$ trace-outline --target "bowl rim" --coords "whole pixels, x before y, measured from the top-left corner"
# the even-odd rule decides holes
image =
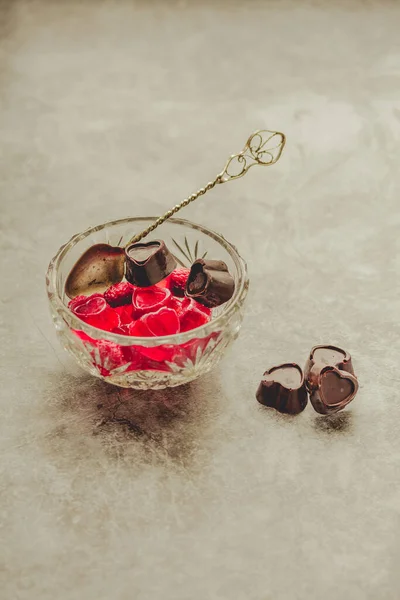
[[[184,332],[167,336],[147,337],[128,336],[106,331],[85,323],[74,314],[63,301],[57,289],[57,274],[59,266],[72,247],[93,233],[117,225],[146,221],[156,221],[158,217],[149,216],[145,217],[130,217],[109,221],[102,224],[90,227],[72,236],[66,243],[61,246],[49,263],[46,275],[46,286],[49,302],[58,314],[67,315],[69,320],[77,324],[73,326],[68,322],[69,329],[76,329],[85,333],[93,339],[103,339],[124,346],[143,346],[150,347],[168,344],[174,345],[184,343],[198,337],[203,338],[215,331],[216,328],[221,329],[242,304],[247,294],[249,280],[247,272],[247,265],[235,246],[222,235],[208,228],[185,219],[177,218],[168,219],[168,222],[189,227],[199,231],[210,237],[223,246],[230,255],[235,265],[238,275],[238,282],[231,300],[224,307],[219,315],[208,323],[197,328]]]

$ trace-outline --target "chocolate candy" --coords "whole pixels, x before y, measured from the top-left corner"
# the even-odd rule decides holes
[[[305,376],[307,388],[309,392],[311,402],[315,410],[321,414],[331,414],[340,411],[353,400],[358,390],[358,382],[355,376],[350,354],[338,347],[328,345],[326,346],[317,346],[313,348],[305,367]]]
[[[288,363],[273,367],[264,373],[263,377],[256,394],[257,401],[268,407],[274,408],[279,412],[293,415],[298,414],[304,410],[307,404],[308,396],[303,373],[299,365],[292,363]]]
[[[227,266],[223,261],[199,259],[193,263],[187,282],[185,292],[186,296],[193,299],[204,306],[211,308],[221,305],[228,301],[233,295],[235,288],[235,283],[233,278],[229,272]]]
[[[127,246],[125,250],[126,268],[125,278],[132,284],[141,287],[149,287],[161,281],[171,274],[177,266],[177,262],[162,240],[157,240],[147,243],[135,243]]]

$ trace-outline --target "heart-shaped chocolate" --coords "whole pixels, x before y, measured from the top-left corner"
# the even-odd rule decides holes
[[[317,390],[319,386],[319,379],[321,371],[327,366],[334,367],[341,371],[345,371],[354,375],[354,371],[350,354],[346,351],[338,347],[331,345],[321,345],[313,347],[312,349],[305,367],[304,372],[307,387],[310,392]]]
[[[231,298],[235,289],[235,282],[227,267],[224,261],[199,259],[193,263],[188,279],[185,292],[186,296],[209,308],[213,308],[223,304]]]
[[[137,243],[132,245],[128,247],[127,252],[128,258],[137,265],[143,265],[153,256],[159,251],[161,245],[160,241],[155,241],[147,243]]]
[[[262,380],[257,391],[256,397],[259,402],[264,405],[275,409],[282,413],[293,414],[297,414],[303,411],[307,404],[308,398],[303,373],[299,365],[292,363],[287,363],[272,368],[265,372]]]
[[[327,367],[322,370],[320,375],[319,392],[320,398],[327,407],[344,408],[356,395],[358,388],[358,382],[354,375],[339,370],[335,367]]]
[[[127,246],[125,250],[126,264],[126,280],[135,285],[141,287],[148,287],[156,284],[164,279],[173,272],[177,265],[176,260],[161,239],[146,243],[134,243]]]
[[[86,295],[98,292],[104,292],[107,288],[116,283],[122,281],[124,274],[125,259],[124,254],[124,248],[114,247],[107,244],[95,244],[84,253],[75,264],[68,276],[65,285],[65,291],[68,297],[72,299],[78,295]]]

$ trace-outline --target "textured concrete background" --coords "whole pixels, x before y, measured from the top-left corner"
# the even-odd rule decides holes
[[[24,1],[1,2],[0,84],[1,290],[0,515],[0,595],[3,600],[338,600],[396,600],[400,597],[399,490],[400,444],[399,359],[400,181],[398,155],[400,136],[400,2],[305,2],[168,2]],[[231,152],[240,150],[249,133],[260,127],[282,129],[289,139],[280,164],[268,170],[255,169],[243,180],[221,187],[186,210],[181,215],[216,229],[237,245],[248,262],[252,286],[242,335],[229,356],[212,375],[179,390],[148,394],[115,389],[81,372],[58,345],[47,310],[43,276],[51,255],[75,232],[114,217],[160,213],[216,175]],[[298,418],[285,418],[256,404],[254,393],[264,368],[284,360],[304,362],[312,345],[323,342],[341,344],[352,353],[362,388],[351,408],[330,420],[317,416],[310,407]]]

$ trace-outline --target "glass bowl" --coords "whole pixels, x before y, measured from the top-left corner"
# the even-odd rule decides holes
[[[246,264],[233,245],[218,234],[201,226],[182,219],[170,219],[157,229],[156,238],[163,239],[181,267],[189,267],[196,258],[207,257],[224,261],[235,280],[235,291],[233,297],[225,304],[213,310],[212,321],[198,328],[179,334],[160,337],[132,337],[107,332],[83,322],[68,309],[68,298],[64,292],[65,281],[71,269],[83,253],[94,244],[107,243],[113,246],[125,246],[132,236],[150,226],[156,219],[151,217],[140,217],[113,221],[89,229],[72,237],[70,241],[61,247],[49,264],[46,281],[50,309],[57,333],[64,348],[74,357],[81,367],[93,375],[118,386],[140,389],[158,389],[185,384],[210,371],[219,361],[230,344],[237,338],[242,324],[244,303],[247,295],[248,281]]]

